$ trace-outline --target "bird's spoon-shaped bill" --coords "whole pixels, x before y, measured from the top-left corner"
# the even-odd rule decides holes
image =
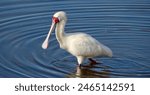
[[[44,49],[47,49],[48,47],[48,39],[46,38],[42,45],[43,50]]]
[[[55,23],[52,23],[51,27],[45,40],[42,45],[43,50],[44,49],[47,49],[48,47],[49,42],[49,38],[55,26]]]

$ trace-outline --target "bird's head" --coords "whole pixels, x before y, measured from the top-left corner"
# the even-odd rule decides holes
[[[52,23],[50,29],[46,38],[42,45],[42,48],[45,49],[48,47],[48,41],[50,36],[56,25],[57,24],[61,22],[64,22],[64,24],[67,20],[66,13],[62,11],[58,11],[60,12],[56,12],[53,16],[52,19]]]
[[[56,24],[62,21],[65,21],[65,23],[67,19],[66,14],[64,11],[58,11],[60,12],[56,12],[53,16],[52,19],[52,23],[55,23]]]

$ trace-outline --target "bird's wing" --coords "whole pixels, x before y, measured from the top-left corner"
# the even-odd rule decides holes
[[[85,56],[89,57],[98,56],[100,54],[101,50],[101,46],[99,42],[95,39],[89,35],[88,34],[80,33],[78,34],[72,35],[69,37],[68,37],[67,41],[68,39],[68,51],[74,55],[79,56]]]

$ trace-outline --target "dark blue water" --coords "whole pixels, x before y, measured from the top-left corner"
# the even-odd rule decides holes
[[[23,0],[0,0],[0,77],[65,77],[150,77],[150,0],[85,0]],[[113,58],[96,58],[97,62],[102,63],[90,66],[88,61],[84,62],[84,67],[78,69],[76,58],[60,48],[53,32],[50,42],[50,47],[46,50],[41,49],[41,45],[45,38],[49,30],[51,22],[51,18],[54,13],[61,10],[67,12],[68,20],[66,27],[66,32],[82,32],[87,33],[91,35],[99,41],[112,49],[114,56]]]

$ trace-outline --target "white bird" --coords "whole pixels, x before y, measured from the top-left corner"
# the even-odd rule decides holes
[[[90,58],[96,57],[112,57],[112,53],[111,49],[97,41],[96,39],[89,35],[84,33],[65,33],[64,30],[65,25],[67,21],[67,17],[65,12],[61,11],[60,11],[58,12],[57,12],[53,15],[51,28],[50,29],[46,38],[42,45],[43,50],[44,49],[48,48],[49,38],[54,28],[55,28],[56,37],[59,43],[60,47],[60,48],[64,49],[70,53],[77,58],[78,64],[80,67],[82,62],[83,64],[83,62],[85,58],[89,58],[89,60],[92,62],[96,62]]]

